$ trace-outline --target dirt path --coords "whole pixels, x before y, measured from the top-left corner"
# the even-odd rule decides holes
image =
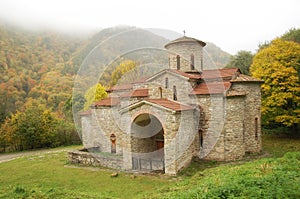
[[[0,154],[0,163],[1,163],[13,160],[20,157],[31,156],[35,155],[39,155],[47,153],[53,153],[63,151],[68,151],[65,149],[60,149],[56,150],[50,149],[40,149],[42,150],[26,151],[22,152],[18,152],[8,153]]]

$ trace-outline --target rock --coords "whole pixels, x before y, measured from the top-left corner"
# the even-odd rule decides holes
[[[138,176],[135,175],[131,175],[130,178],[132,179],[134,179]]]
[[[118,173],[113,173],[112,172],[111,177],[117,177],[118,175]]]

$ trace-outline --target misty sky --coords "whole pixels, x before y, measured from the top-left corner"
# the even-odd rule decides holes
[[[118,25],[130,25],[143,28],[156,28],[172,30],[181,33],[186,29],[186,35],[192,37],[205,41],[209,41],[214,43],[226,51],[233,54],[240,50],[248,50],[255,52],[259,43],[271,40],[283,34],[292,27],[300,28],[300,0],[194,0],[173,1],[161,0],[150,0],[146,1],[138,0],[104,0],[106,1],[87,0],[0,0],[0,21],[13,24],[32,29],[50,28],[68,32],[81,30],[85,32]]]

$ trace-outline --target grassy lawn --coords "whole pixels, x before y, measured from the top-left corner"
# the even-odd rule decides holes
[[[272,157],[282,157],[286,152],[299,151],[300,151],[300,138],[291,138],[284,136],[264,135],[263,138],[263,149],[264,151],[269,153]]]
[[[165,187],[171,184],[172,180],[160,177],[139,175],[134,178],[132,174],[124,173],[120,173],[118,177],[114,178],[110,176],[113,171],[99,168],[74,167],[66,163],[66,152],[54,152],[43,155],[24,157],[9,162],[1,163],[0,166],[0,198],[145,198],[145,190],[148,193],[155,192],[157,189]]]
[[[108,169],[92,167],[78,167],[67,164],[66,152],[61,150],[69,149],[74,147],[54,149],[48,152],[20,158],[0,164],[0,198],[95,198],[298,198],[300,191],[300,139],[293,139],[277,137],[268,135],[263,137],[263,143],[264,153],[269,157],[261,159],[259,155],[248,157],[243,160],[230,163],[226,163],[211,161],[194,161],[191,166],[183,171],[176,177],[170,177],[163,175],[138,175],[134,176],[130,173],[120,172],[118,177],[114,178],[110,176],[114,171]],[[295,151],[292,153],[284,154],[290,151]]]

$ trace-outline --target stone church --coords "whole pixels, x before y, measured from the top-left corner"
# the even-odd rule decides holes
[[[206,43],[197,39],[184,36],[166,44],[165,47],[169,53],[169,67],[152,76],[129,83],[114,86],[108,90],[109,97],[97,102],[92,105],[90,110],[81,113],[82,132],[83,144],[86,149],[93,148],[98,150],[95,156],[103,154],[108,158],[97,159],[100,165],[127,170],[145,171],[160,170],[168,174],[175,174],[185,167],[189,165],[193,157],[198,157],[205,160],[228,161],[240,159],[247,153],[253,153],[261,151],[261,92],[260,88],[262,81],[243,74],[236,68],[217,69],[207,70],[203,69],[203,49]]]

